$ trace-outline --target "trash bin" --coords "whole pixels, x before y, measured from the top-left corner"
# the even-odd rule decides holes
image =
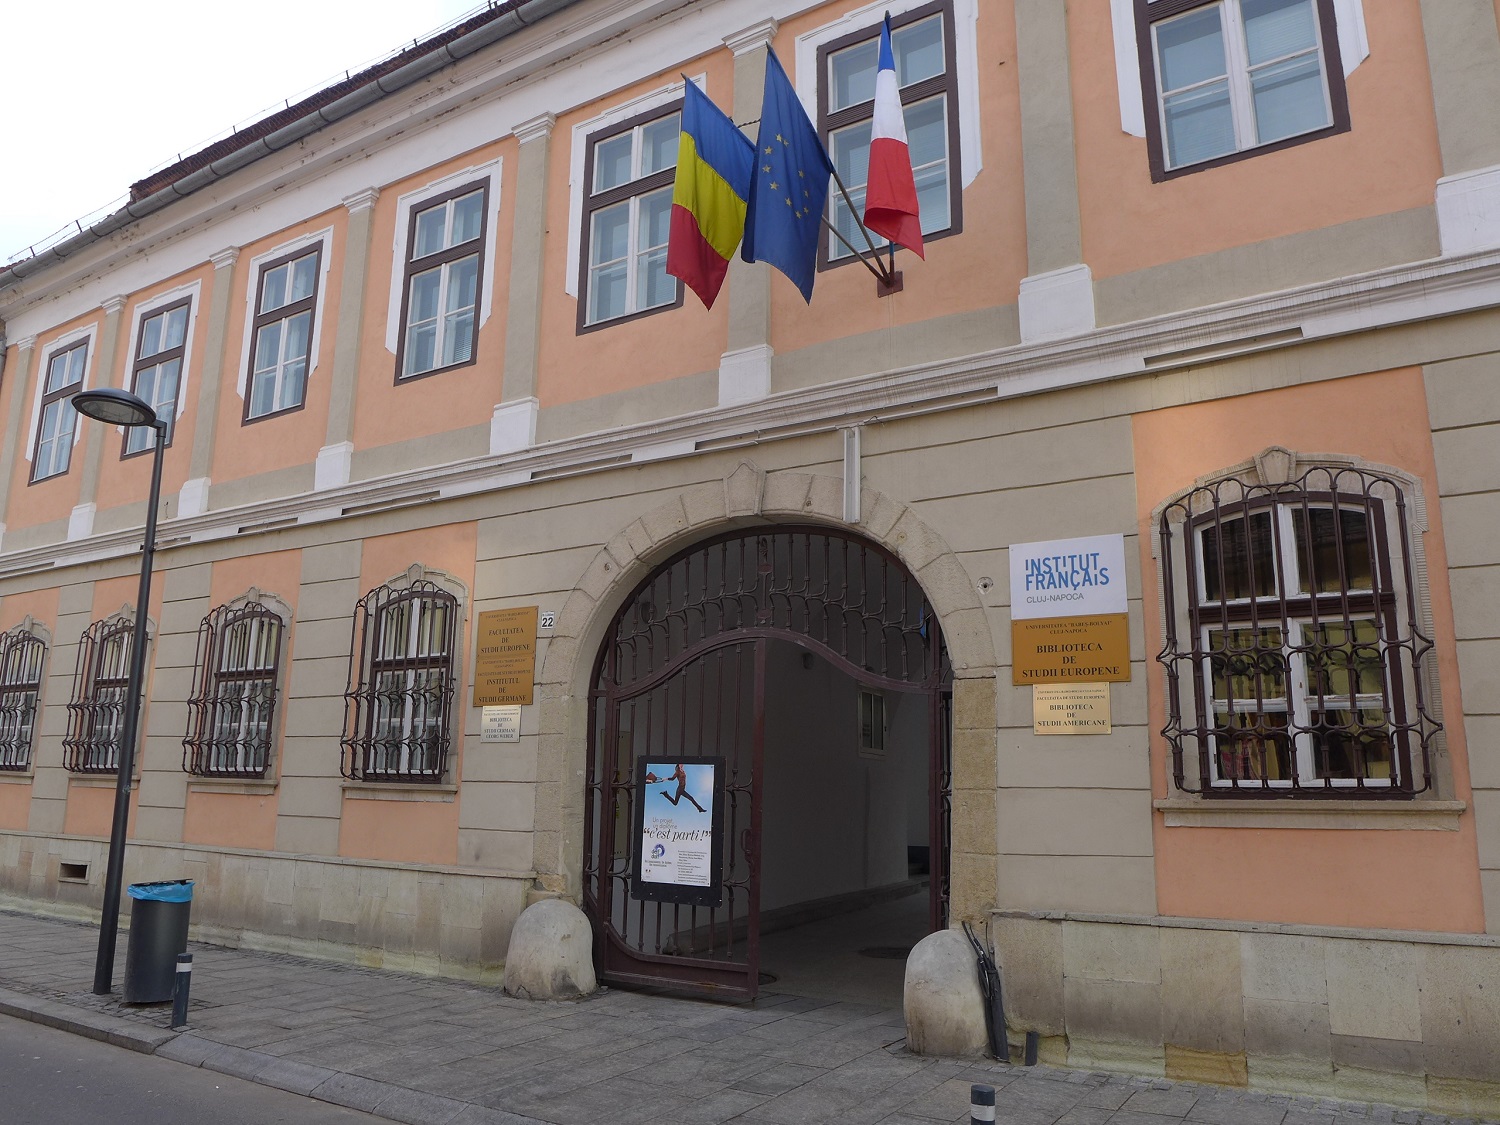
[[[193,884],[191,880],[130,884],[126,890],[133,901],[124,976],[123,999],[125,1003],[140,1004],[172,1001],[175,984],[177,956],[186,951]]]

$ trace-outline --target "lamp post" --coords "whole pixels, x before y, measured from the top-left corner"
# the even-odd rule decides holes
[[[122,389],[104,388],[79,392],[70,401],[79,414],[116,426],[151,426],[155,431],[152,472],[145,527],[143,553],[131,644],[131,657],[119,754],[115,797],[106,872],[100,935],[96,959],[93,992],[98,995],[110,994],[117,940],[124,857],[144,673],[146,645],[146,625],[155,543],[163,456],[167,426],[144,400]]]

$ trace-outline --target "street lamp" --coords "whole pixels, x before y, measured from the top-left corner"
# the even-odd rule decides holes
[[[104,901],[93,988],[95,995],[110,994],[117,940],[123,866],[145,664],[147,616],[156,534],[163,455],[167,426],[146,401],[122,389],[103,388],[78,392],[70,401],[79,414],[113,425],[154,427],[155,435],[152,474],[146,517],[143,554],[131,645],[131,657],[120,748],[113,815],[104,888]]]

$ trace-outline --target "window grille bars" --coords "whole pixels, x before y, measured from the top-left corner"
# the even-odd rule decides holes
[[[189,723],[184,742],[184,771],[199,776],[264,778],[270,765],[284,623],[278,613],[254,601],[238,606],[224,605],[205,616],[199,630],[193,692],[188,701]]]
[[[17,627],[0,636],[0,770],[22,772],[30,768],[42,671],[46,653],[46,643],[24,627]]]
[[[67,705],[69,719],[68,732],[63,740],[65,768],[70,772],[91,774],[116,772],[119,767],[120,746],[129,677],[131,638],[134,623],[128,616],[93,622],[80,640],[75,671],[73,698]]]
[[[437,783],[443,779],[451,741],[450,705],[454,689],[453,660],[459,607],[456,597],[425,579],[401,588],[380,586],[360,600],[354,613],[350,681],[346,692],[342,766],[344,776],[355,780]]]
[[[1193,490],[1164,509],[1159,524],[1166,643],[1158,655],[1167,675],[1168,720],[1162,731],[1170,746],[1173,783],[1181,791],[1213,797],[1406,798],[1432,788],[1432,742],[1442,727],[1430,708],[1430,636],[1422,632],[1406,494],[1398,480],[1362,469],[1319,466],[1281,484],[1229,478]]]

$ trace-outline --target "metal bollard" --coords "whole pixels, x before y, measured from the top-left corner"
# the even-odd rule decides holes
[[[981,1084],[971,1084],[971,1125],[989,1125],[996,1121],[995,1090],[992,1086]]]
[[[193,957],[189,952],[177,955],[176,976],[174,985],[172,1022],[169,1027],[174,1030],[185,1026],[187,1021]]]

